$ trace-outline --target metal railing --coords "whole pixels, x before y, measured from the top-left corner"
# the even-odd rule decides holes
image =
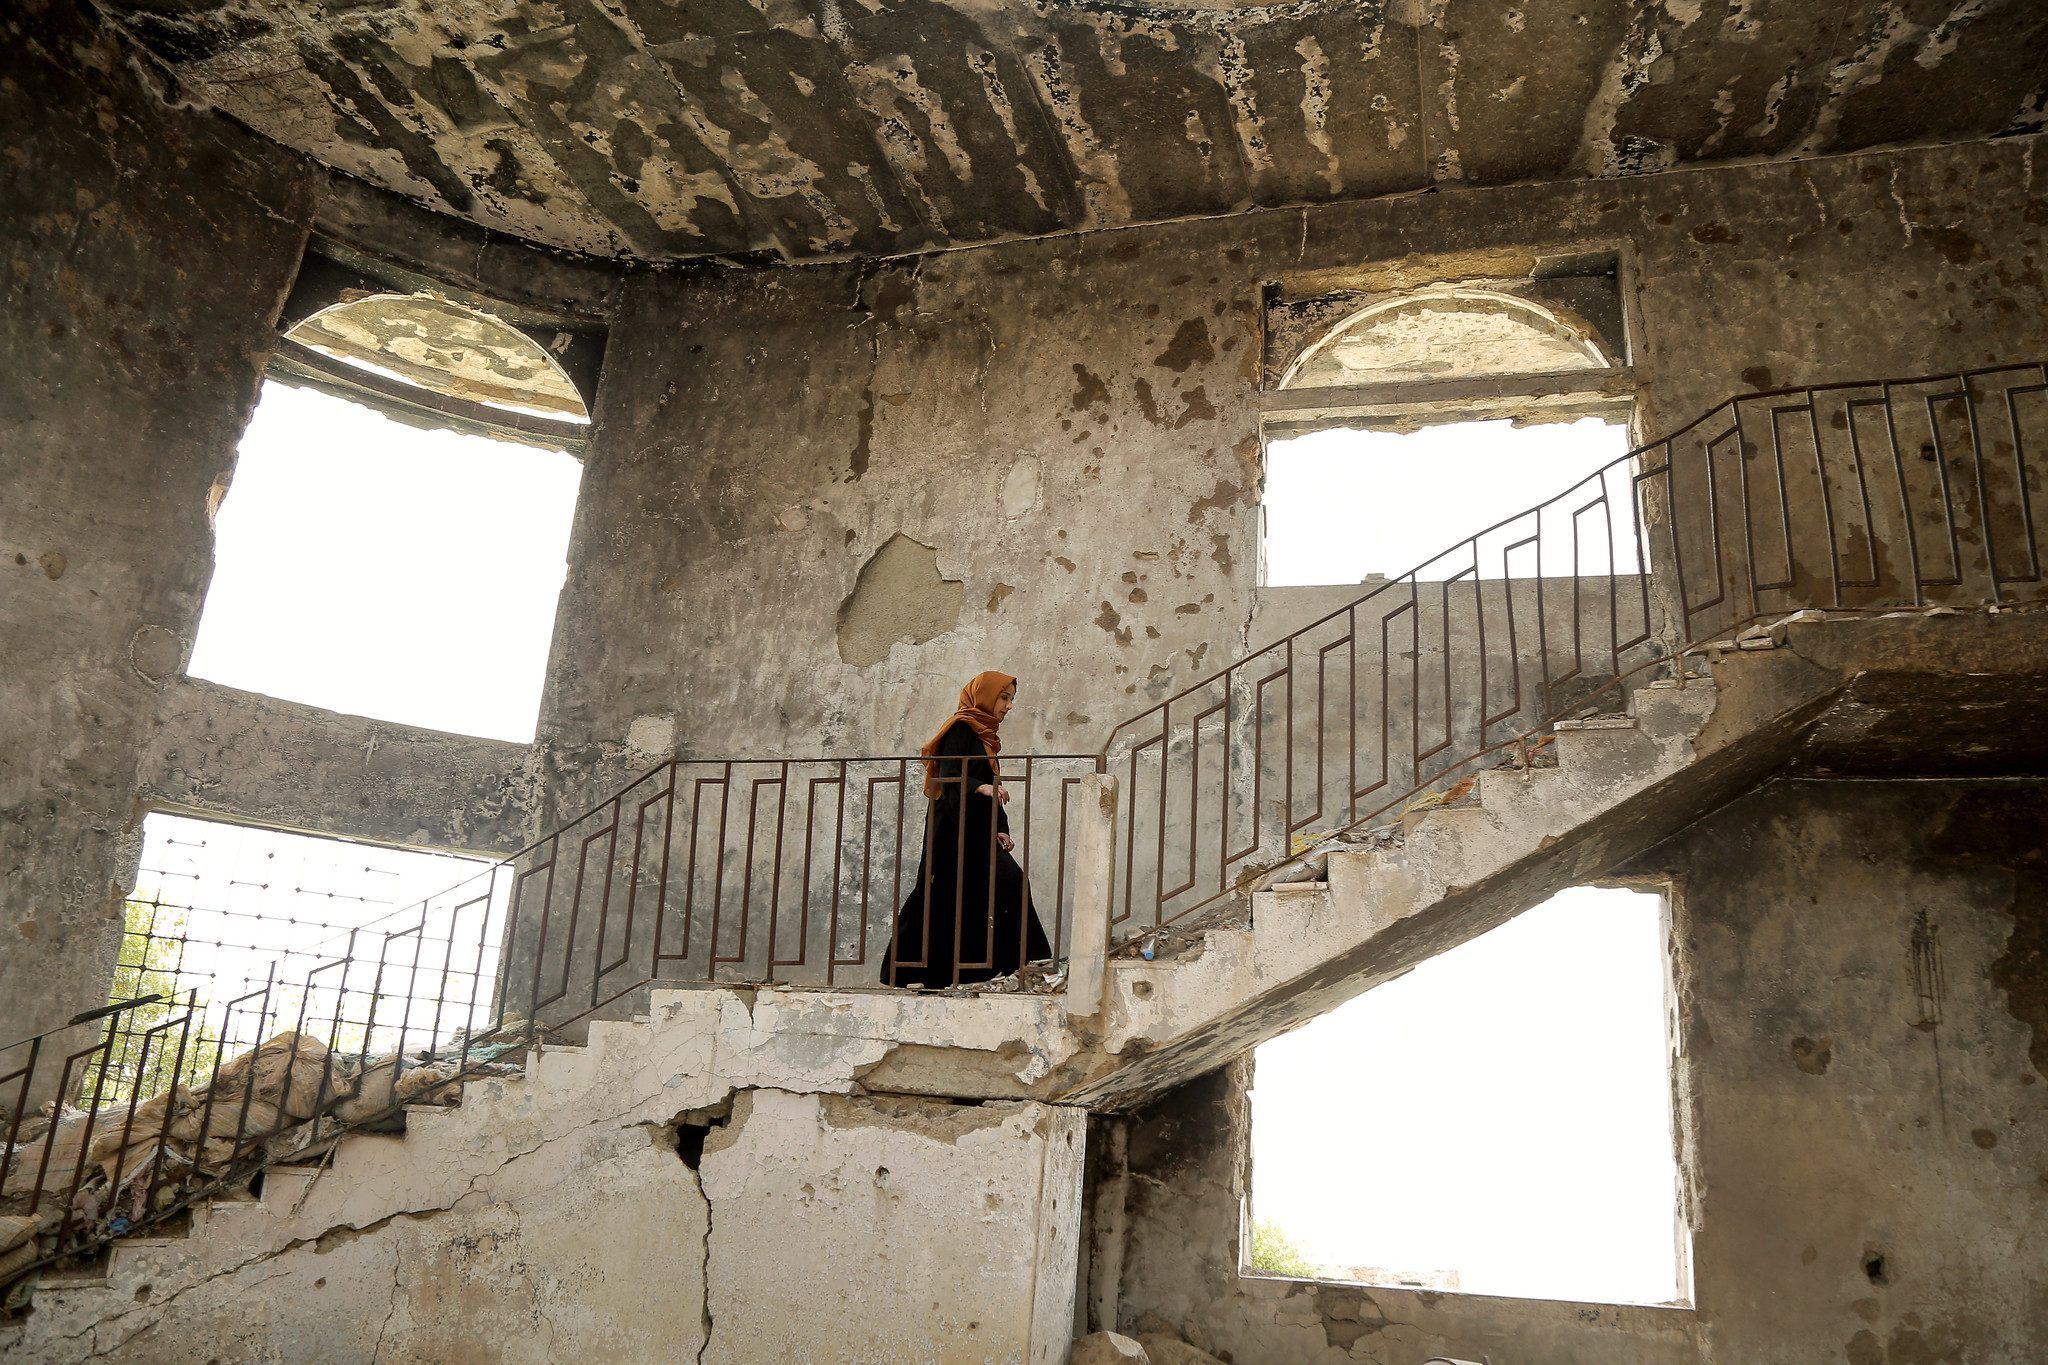
[[[999,891],[994,877],[971,870],[995,864],[998,805],[980,801],[982,827],[970,829],[965,775],[938,775],[950,809],[955,866],[936,866],[927,816],[923,762],[917,755],[836,759],[674,760],[655,769],[499,867],[510,889],[507,989],[537,1014],[604,993],[610,982],[656,979],[874,983],[896,930],[899,948],[922,941],[934,913],[953,918],[951,976],[990,971],[998,957]],[[1025,755],[1004,762],[1002,780],[1008,800],[1000,815],[1043,928],[1057,953],[1071,918],[1071,829],[1079,780],[1099,767],[1094,755]],[[899,907],[922,888],[923,911],[916,936],[897,923]],[[930,964],[898,952],[904,968]]]
[[[2036,365],[1746,395],[1390,580],[1121,723],[1099,754],[1004,756],[1009,803],[970,830],[964,801],[928,808],[919,757],[668,761],[506,860],[413,908],[346,932],[317,965],[284,981],[274,973],[229,1001],[154,996],[113,1005],[0,1051],[0,1211],[40,1220],[37,1265],[170,1217],[194,1198],[350,1127],[376,1123],[469,1077],[509,1066],[536,1037],[611,1010],[657,980],[876,983],[893,941],[900,967],[921,966],[897,910],[922,884],[921,944],[950,915],[952,977],[972,981],[1015,963],[999,891],[985,870],[1006,839],[1055,958],[1068,948],[1075,916],[1076,786],[1097,771],[1118,776],[1120,833],[1110,882],[1112,932],[1128,936],[1217,907],[1312,853],[1315,839],[1373,821],[1642,674],[1764,618],[1804,608],[1875,610],[2040,597],[2039,449],[2048,436],[2048,372]],[[954,809],[954,867],[933,858],[927,809]],[[143,1077],[183,1078],[151,1097]]]
[[[1125,793],[1114,923],[1128,934],[1200,913],[1302,857],[1313,837],[1372,822],[1643,673],[1753,622],[1807,608],[1850,611],[2013,600],[2042,586],[2039,515],[2048,431],[2048,374],[2030,363],[1948,375],[1790,389],[1735,398],[1666,438],[1629,452],[1546,502],[1496,523],[1119,724],[1104,752]]]

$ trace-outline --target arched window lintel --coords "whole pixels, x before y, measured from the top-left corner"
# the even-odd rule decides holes
[[[429,291],[406,293],[387,291],[348,298],[319,309],[286,331],[287,339],[331,359],[445,397],[497,408],[582,423],[589,419],[585,404],[573,379],[540,342],[505,320]]]
[[[1302,388],[1371,383],[1427,382],[1432,380],[1549,374],[1610,369],[1617,363],[1599,343],[1595,329],[1564,310],[1499,290],[1471,286],[1444,286],[1376,300],[1333,321],[1319,338],[1307,345],[1282,376],[1279,388]]]

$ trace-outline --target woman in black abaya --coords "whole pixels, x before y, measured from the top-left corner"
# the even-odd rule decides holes
[[[1005,807],[1009,797],[993,760],[1001,748],[998,728],[1014,703],[1016,679],[997,672],[983,672],[963,687],[955,713],[923,749],[924,789],[929,802],[923,852],[915,886],[899,912],[880,976],[883,984],[935,988],[985,981],[1015,972],[1024,962],[1051,958],[1052,949],[1034,909],[1022,869],[1016,861]]]

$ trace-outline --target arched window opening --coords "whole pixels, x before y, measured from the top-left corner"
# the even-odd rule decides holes
[[[533,334],[485,311],[428,293],[352,289],[341,301],[300,308],[283,336],[225,487],[215,489],[215,564],[188,670],[192,676],[290,701],[435,730],[526,743],[535,732],[581,470],[578,458],[589,419],[584,392]]]
[[[1278,365],[1265,400],[1262,583],[1275,588],[1352,584],[1413,573],[1419,578],[1634,574],[1640,567],[1634,528],[1624,516],[1571,528],[1553,524],[1569,507],[1544,511],[1541,544],[1461,559],[1444,553],[1465,538],[1556,497],[1581,481],[1611,509],[1629,506],[1634,496],[1622,469],[1629,449],[1629,374],[1618,358],[1618,298],[1604,326],[1525,282],[1522,287],[1447,286],[1375,299],[1313,299],[1273,321],[1294,352]],[[1574,281],[1574,298],[1598,300],[1601,280]],[[1558,548],[1568,544],[1577,556],[1566,564]]]
[[[286,339],[340,364],[451,398],[498,409],[586,424],[589,419],[582,396],[562,366],[531,336],[497,317],[429,294],[380,293],[328,306],[287,330]]]
[[[1446,289],[1376,303],[1360,309],[1303,352],[1282,380],[1283,388],[1311,388],[1344,385],[1566,373],[1610,368],[1611,363],[1587,326],[1572,323],[1555,310],[1493,290]]]

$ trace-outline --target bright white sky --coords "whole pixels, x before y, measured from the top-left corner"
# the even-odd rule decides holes
[[[1484,527],[1562,495],[1577,481],[1629,453],[1627,426],[1587,417],[1576,422],[1515,428],[1506,420],[1436,425],[1406,434],[1334,428],[1267,442],[1264,499],[1266,584],[1273,587],[1354,583],[1369,574],[1402,575]],[[1571,512],[1599,490],[1590,485],[1543,516],[1544,574],[1570,573]],[[1627,510],[1634,491],[1624,472],[1605,481],[1615,514],[1613,529],[1619,572],[1633,572],[1637,562]],[[1595,512],[1580,519],[1582,573],[1606,573],[1608,524]],[[1525,522],[1490,545],[1482,541],[1482,576],[1499,577],[1500,545],[1527,536],[1533,523]],[[1516,577],[1533,576],[1533,552],[1524,550],[1511,561]],[[1461,559],[1424,572],[1424,578],[1446,578],[1469,562]]]
[[[1677,1253],[1677,1192],[1667,1048],[1665,941],[1659,895],[1578,887],[1257,1050],[1253,1100],[1253,1218],[1274,1220],[1332,1278],[1361,1265],[1399,1272],[1458,1271],[1460,1292],[1584,1301],[1659,1303],[1684,1298]]]
[[[444,731],[524,742],[533,737],[581,467],[570,455],[445,430],[427,431],[390,420],[367,406],[273,381],[266,383],[239,452],[231,487],[216,520],[216,559],[189,670],[194,676],[294,701]]]
[[[159,948],[149,963],[179,973],[175,983],[152,979],[151,990],[198,988],[210,1008],[209,1027],[234,1045],[247,1045],[296,1022],[297,996],[288,988],[306,980],[310,970],[352,950],[361,965],[344,976],[332,969],[318,979],[326,987],[348,986],[350,1018],[361,1019],[374,997],[381,1022],[407,1022],[419,1042],[435,1021],[448,1030],[471,1022],[461,1003],[475,995],[488,1004],[496,952],[486,949],[478,976],[480,939],[495,949],[511,879],[485,880],[489,861],[273,830],[152,811],[143,821],[143,849],[133,897],[158,907],[141,921],[154,934],[188,939],[183,949]],[[232,1022],[225,1017],[227,1002],[263,986],[272,968],[281,987],[269,1003],[281,1014],[264,1022],[253,1004],[242,1006]],[[317,997],[308,1018],[325,1022],[335,1009],[331,992]],[[123,962],[143,962],[143,945],[124,943]],[[385,936],[425,926],[385,947]],[[464,905],[495,890],[489,905]],[[420,1004],[411,1014],[404,1013],[408,995]]]

